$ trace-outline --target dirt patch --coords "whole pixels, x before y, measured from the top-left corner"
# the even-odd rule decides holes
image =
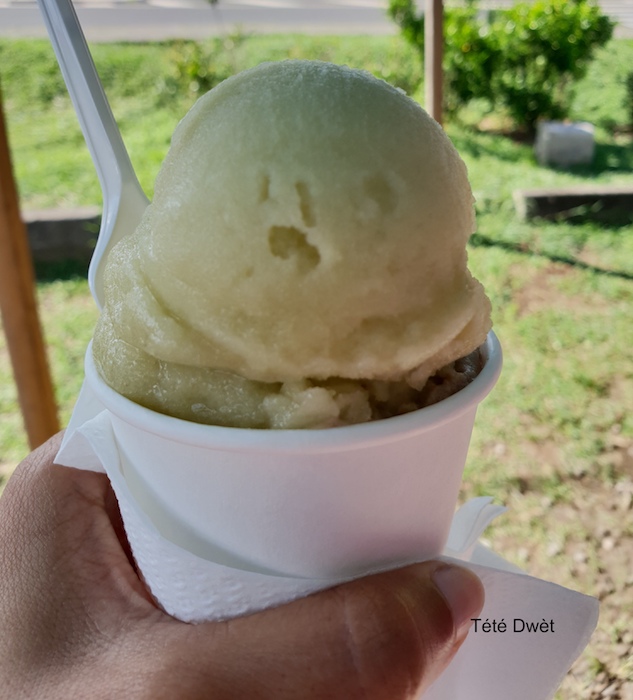
[[[597,700],[603,698],[618,700],[633,700],[633,568],[631,561],[633,550],[633,440],[614,435],[603,456],[612,466],[612,479],[600,479],[591,473],[575,478],[565,477],[566,497],[560,501],[543,495],[540,480],[548,477],[557,461],[557,450],[546,441],[542,446],[531,444],[530,449],[533,455],[540,456],[544,465],[543,474],[527,476],[518,480],[515,502],[511,503],[512,527],[505,528],[502,522],[492,533],[489,542],[493,549],[519,565],[531,574],[598,598],[600,602],[600,617],[598,626],[588,646],[567,675],[556,697],[561,700]],[[528,526],[536,523],[543,536],[526,538],[521,536]]]
[[[567,675],[556,696],[556,700],[633,700],[633,438],[623,428],[633,390],[633,381],[623,354],[622,364],[605,373],[608,383],[598,400],[612,408],[613,425],[602,423],[593,433],[599,445],[590,459],[574,461],[569,450],[569,437],[563,437],[539,418],[524,414],[516,417],[519,428],[500,441],[481,446],[484,459],[511,466],[502,482],[509,512],[492,525],[485,537],[493,549],[531,574],[597,598],[600,602],[600,619],[589,644]],[[526,281],[523,267],[516,270],[516,288],[511,295],[519,316],[524,317],[555,309],[582,323],[587,319],[610,318],[612,307],[608,297],[582,286],[581,271],[569,265],[554,262],[536,270]],[[465,496],[473,495],[464,484]]]
[[[541,310],[551,308],[554,304],[558,310],[577,314],[592,313],[597,313],[608,308],[608,302],[601,297],[594,295],[588,296],[580,294],[566,294],[561,290],[559,285],[562,280],[573,277],[579,273],[567,264],[552,263],[541,270],[521,289],[517,291],[514,297],[517,307],[519,317],[535,313]]]
[[[496,115],[489,115],[480,120],[478,124],[475,128],[480,132],[507,138],[517,143],[530,145],[534,143],[535,137],[535,132],[525,128],[517,128],[509,118],[503,118]]]

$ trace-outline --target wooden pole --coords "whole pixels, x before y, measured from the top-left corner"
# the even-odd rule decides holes
[[[34,449],[59,430],[59,425],[55,400],[36,303],[34,274],[26,230],[20,216],[17,190],[14,179],[2,104],[2,96],[0,91],[0,310],[17,388],[19,401],[30,447]]]
[[[425,21],[424,25],[425,33],[425,105],[428,112],[438,123],[442,124],[443,78],[442,66],[443,48],[443,0],[425,0]]]

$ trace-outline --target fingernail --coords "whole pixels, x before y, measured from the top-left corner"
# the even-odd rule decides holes
[[[480,579],[471,571],[462,567],[447,564],[441,566],[432,573],[432,578],[436,587],[445,600],[452,614],[455,631],[458,638],[466,633],[472,623],[472,618],[477,617],[482,610],[484,599],[484,591]]]

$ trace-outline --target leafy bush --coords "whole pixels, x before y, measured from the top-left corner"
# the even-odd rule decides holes
[[[173,42],[168,58],[170,70],[160,86],[160,92],[167,98],[178,96],[186,96],[195,99],[238,71],[235,53],[247,37],[243,34],[237,33],[224,37],[220,37],[201,42],[181,40]]]
[[[20,107],[24,107],[35,102],[50,106],[57,97],[66,95],[66,88],[51,46],[48,42],[31,42],[27,40],[8,41],[4,40],[0,42],[0,63],[5,101],[10,102],[16,98]]]
[[[32,109],[35,105],[53,107],[60,99],[67,100],[68,92],[52,47],[48,40],[22,40],[0,39],[0,73],[5,87],[4,96],[6,101],[21,109]],[[141,52],[138,45],[126,43],[100,43],[90,47],[102,85],[109,98],[133,96],[153,91],[165,72],[165,48],[158,44],[145,44]]]
[[[598,6],[586,0],[541,0],[532,5],[521,3],[499,16],[492,26],[492,33],[499,38],[502,64],[496,72],[494,86],[501,96],[506,107],[517,122],[522,119],[528,127],[533,127],[539,117],[560,118],[567,116],[571,101],[573,84],[585,75],[596,48],[602,46],[611,38],[613,27],[611,20],[602,14]]]
[[[165,71],[165,58],[163,49],[159,44],[147,45],[146,50],[141,53],[138,49],[138,45],[126,43],[106,44],[99,43],[92,46],[91,50],[101,82],[107,95],[112,98],[117,97],[131,97],[155,90]]]
[[[171,42],[166,62],[168,70],[159,88],[163,103],[179,97],[195,99],[229,76],[265,61],[275,61],[287,59],[307,59],[328,61],[363,68],[410,94],[414,94],[422,81],[422,67],[415,51],[397,37],[387,37],[378,41],[362,42],[344,37],[300,36],[254,36],[237,32],[227,37],[198,42],[186,40]]]
[[[586,76],[578,82],[574,89],[575,94],[569,117],[574,120],[589,120],[601,129],[610,132],[617,132],[627,128],[631,122],[631,115],[633,108],[633,92],[627,105],[627,76],[633,69],[633,39],[619,39],[610,41],[604,48],[598,50],[588,69]]]
[[[533,3],[521,2],[506,10],[498,10],[487,15],[480,12],[475,1],[471,0],[463,7],[446,8],[444,23],[444,57],[446,109],[453,113],[473,99],[484,99],[493,107],[504,107],[518,125],[533,130],[539,118],[562,118],[569,113],[574,83],[584,76],[596,50],[611,38],[614,25],[592,0],[538,0]],[[424,49],[424,17],[416,14],[414,0],[390,0],[389,14],[400,27],[405,38],[416,47],[423,58]]]
[[[483,98],[492,102],[494,78],[502,61],[499,43],[481,19],[474,3],[470,3],[465,7],[456,7],[447,12],[444,21],[445,46],[444,54],[445,108],[449,114],[454,114],[462,106],[474,99]]]

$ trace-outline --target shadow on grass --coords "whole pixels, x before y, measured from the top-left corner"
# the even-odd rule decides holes
[[[570,166],[566,168],[551,168],[554,170],[559,170],[586,180],[607,173],[633,173],[633,143],[621,144],[602,143],[596,142],[595,147],[594,158],[591,164]]]
[[[633,280],[633,274],[622,270],[614,270],[598,267],[569,256],[565,256],[532,250],[527,244],[500,240],[475,232],[469,239],[469,243],[474,247],[490,248],[495,247],[528,256],[544,258],[598,274],[629,280]],[[69,260],[52,262],[34,262],[34,269],[37,282],[50,282],[58,280],[87,279],[89,261]],[[620,228],[619,224],[612,228]]]
[[[482,130],[475,127],[469,126],[467,132],[451,134],[451,140],[460,154],[469,154],[473,158],[479,158],[486,156],[512,163],[516,163],[529,160],[531,156],[530,151],[524,148],[509,136],[502,139],[498,138],[499,134],[494,132]]]
[[[478,233],[474,233],[469,240],[470,244],[476,247],[497,247],[512,252],[522,254],[527,256],[545,258],[551,261],[566,264],[576,268],[592,272],[598,274],[628,280],[633,280],[633,273],[629,273],[625,271],[605,269],[584,262],[572,257],[557,255],[544,252],[537,252],[530,249],[526,244],[516,243],[494,239]]]
[[[470,125],[460,133],[451,133],[451,139],[459,152],[468,154],[475,159],[486,156],[512,163],[531,161],[536,162],[533,150],[533,145],[524,134],[481,129]],[[540,167],[567,174],[586,180],[608,173],[633,173],[633,139],[623,144],[596,142],[592,164],[567,166],[563,167],[542,165]]]
[[[499,240],[475,232],[468,241],[474,247],[495,247],[528,256],[546,258],[554,262],[562,263],[598,274],[629,280],[633,280],[633,273],[602,268],[592,265],[571,257],[533,251],[525,244]],[[58,280],[87,279],[88,269],[88,263],[71,260],[45,263],[39,262],[34,265],[37,282],[50,282]]]

